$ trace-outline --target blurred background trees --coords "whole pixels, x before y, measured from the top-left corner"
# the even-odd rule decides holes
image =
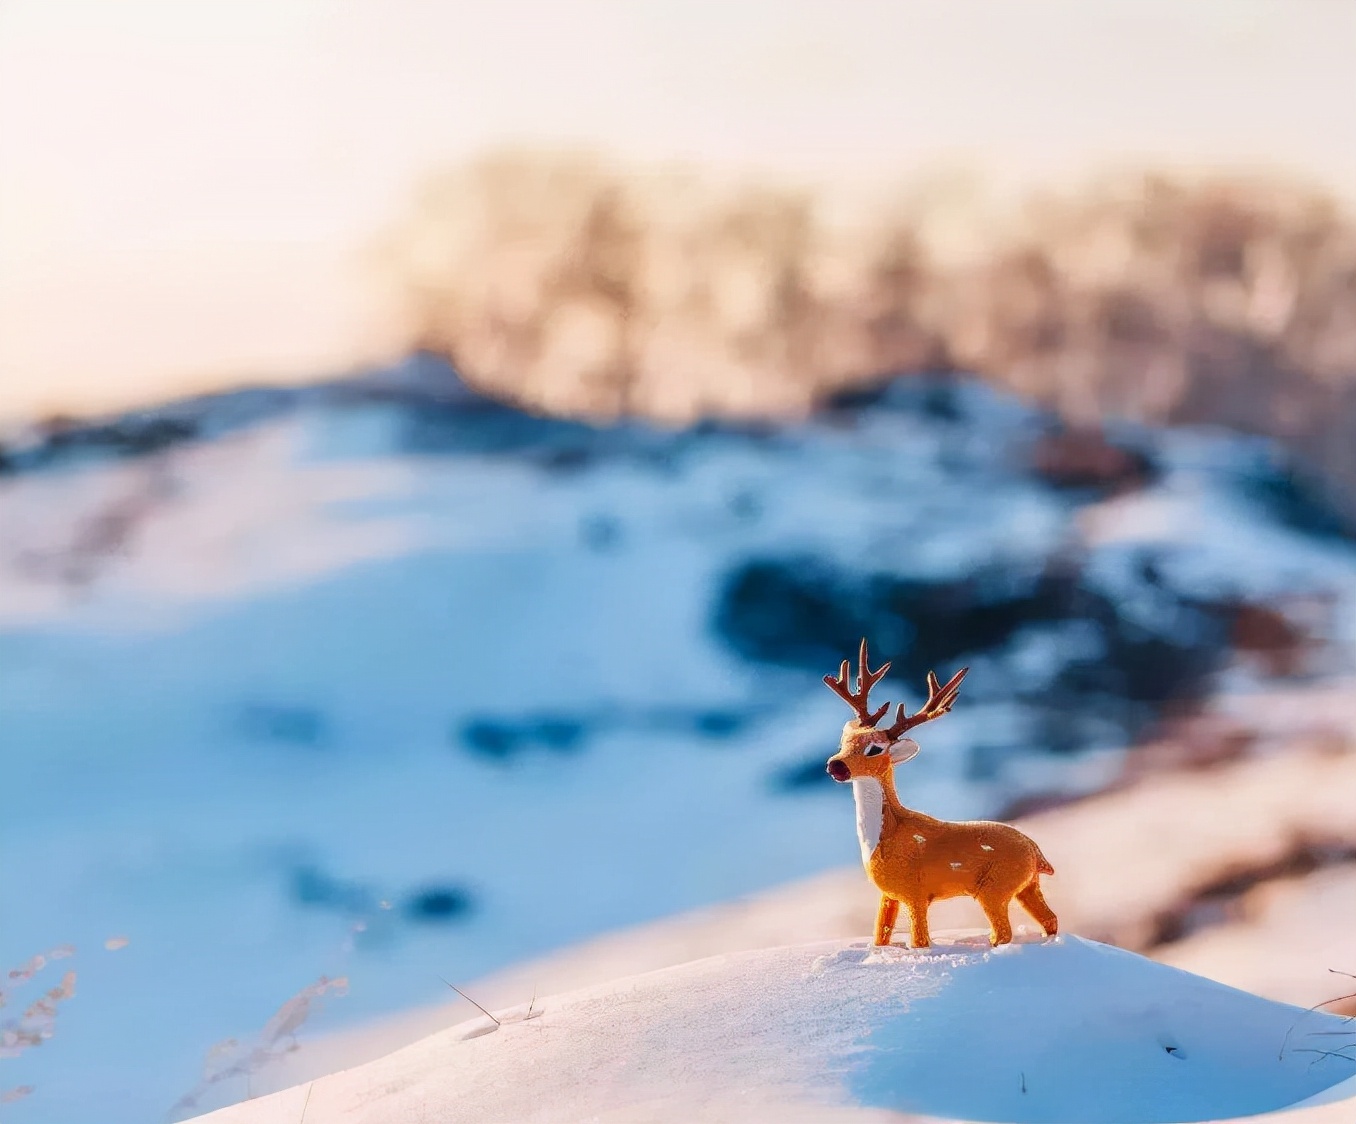
[[[478,386],[538,410],[603,419],[633,414],[682,423],[707,415],[797,417],[835,393],[888,374],[967,369],[1054,407],[1079,426],[1108,418],[1215,424],[1279,438],[1308,458],[1340,491],[1356,482],[1356,446],[1347,437],[1356,421],[1356,221],[1325,192],[1283,179],[1125,174],[1028,199],[1000,214],[974,203],[905,190],[845,218],[839,202],[786,185],[712,181],[680,170],[632,168],[578,152],[503,152],[430,180],[388,245],[392,266],[408,296],[414,343],[448,357]],[[970,245],[957,253],[947,240],[958,221],[969,225]]]

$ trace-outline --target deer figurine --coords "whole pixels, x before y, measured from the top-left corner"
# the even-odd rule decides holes
[[[876,946],[889,945],[901,903],[909,910],[912,947],[919,948],[930,945],[927,915],[932,901],[961,896],[974,897],[989,921],[993,946],[1012,941],[1009,905],[1014,897],[1050,937],[1058,932],[1058,919],[1043,897],[1039,876],[1055,873],[1034,841],[1010,825],[988,821],[952,822],[940,820],[903,806],[896,793],[892,769],[918,754],[919,745],[904,734],[950,711],[969,668],[963,668],[942,687],[932,672],[928,673],[929,700],[911,717],[899,703],[894,724],[882,729],[878,725],[890,707],[889,702],[872,712],[868,702],[870,689],[888,672],[889,662],[872,672],[868,663],[867,640],[861,641],[856,692],[849,689],[849,661],[843,661],[838,677],[824,676],[825,683],[850,705],[856,715],[844,725],[839,750],[827,763],[827,771],[835,781],[853,784],[861,855],[867,874],[882,894],[873,938]]]

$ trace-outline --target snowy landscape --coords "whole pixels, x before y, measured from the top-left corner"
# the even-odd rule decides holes
[[[1268,441],[1203,430],[1118,426],[1092,437],[964,376],[913,377],[833,400],[800,425],[598,426],[531,416],[474,394],[431,357],[302,390],[240,391],[104,420],[16,430],[4,439],[0,480],[0,717],[7,779],[0,951],[10,972],[0,1078],[8,1118],[66,1124],[183,1119],[364,1061],[468,1017],[448,1014],[449,984],[468,985],[578,943],[854,867],[851,801],[822,771],[846,716],[820,681],[864,634],[895,669],[880,689],[916,706],[926,672],[972,667],[954,714],[925,732],[899,783],[906,801],[939,816],[1071,816],[1142,778],[1194,766],[1286,769],[1275,776],[1230,775],[1231,791],[1284,792],[1299,730],[1322,768],[1343,769],[1350,750],[1316,745],[1356,731],[1344,689],[1356,656],[1356,538]],[[458,1041],[456,1072],[521,1072],[526,1042],[560,1040],[544,1065],[577,1066],[576,1052],[616,1050],[644,1017],[594,1018],[615,978],[706,956],[834,939],[836,950],[767,952],[685,968],[684,1008],[653,979],[636,985],[683,1043],[647,1080],[670,1085],[669,1064],[701,1074],[751,1022],[794,1024],[796,1040],[753,1037],[732,1057],[727,1095],[771,1048],[796,1057],[759,1111],[803,1103],[999,1120],[1200,1120],[1288,1108],[1353,1075],[1343,1054],[1260,1066],[1282,1022],[1324,1036],[1349,1024],[1300,1009],[1346,991],[1326,969],[1356,970],[1356,958],[1310,966],[1327,991],[1308,998],[1228,975],[1226,958],[1180,965],[1266,997],[1241,996],[1093,941],[1156,953],[1139,887],[1116,917],[1088,906],[1131,858],[1124,833],[1083,876],[1076,845],[1042,842],[1059,872],[1049,891],[1074,938],[992,954],[965,944],[877,984],[897,964],[862,960],[872,898],[857,866],[844,890],[868,920],[826,933],[814,910],[784,911],[754,945],[667,947],[652,964],[613,958],[604,977],[534,981],[545,996],[592,987],[527,1018],[532,988],[501,1004],[519,1014],[486,1036],[484,1018],[390,1058],[361,1080],[402,1081],[449,1120],[532,1119],[505,1101],[478,1116],[450,1076],[433,1092],[431,1052]],[[998,1042],[960,1042],[1032,1077],[984,1099],[962,1071],[899,1086],[930,1060],[907,1047],[908,1035],[975,1032],[988,972],[1020,996],[1061,988],[1096,1006],[1116,1070],[1107,1077],[1067,1054],[1083,1083],[1044,1085],[1051,1059],[1018,1060],[1034,1037],[1009,1018]],[[1335,801],[1301,871],[1286,848],[1271,858],[1279,876],[1351,870],[1356,843],[1339,774],[1290,795]],[[1116,1000],[1182,1011],[1180,1052],[1136,1053],[1158,1030],[1111,1015]],[[409,1100],[364,1116],[348,1076],[316,1087],[323,1119],[413,1119]],[[299,1120],[301,1087],[223,1114],[222,1121]],[[1112,1079],[1163,1087],[1162,1099],[1087,1106]],[[1216,868],[1178,875],[1160,854],[1151,875],[1193,893],[1236,858],[1220,850]],[[845,1030],[826,1007],[794,983],[808,973],[854,1013]],[[1049,1026],[1081,1049],[1084,1007],[1054,1008]],[[432,1021],[377,1038],[352,1034],[423,1010]],[[839,1073],[866,1034],[885,1059]],[[1278,819],[1274,831],[1225,833],[1233,845],[1298,835]],[[1237,812],[1203,815],[1201,849]],[[620,1105],[579,1101],[576,1118],[606,1117]],[[1218,772],[1186,804],[1225,790]],[[1178,944],[1207,923],[1182,919]]]

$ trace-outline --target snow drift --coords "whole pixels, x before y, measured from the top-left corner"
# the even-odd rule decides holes
[[[1269,1112],[1356,1091],[1356,1026],[1349,1020],[1279,1004],[1078,936],[989,949],[981,935],[954,934],[930,950],[874,949],[863,943],[828,942],[717,957],[522,1006],[450,1028],[383,1059],[257,1101],[239,1104],[198,1119],[205,1124],[293,1124],[304,1113],[313,1124],[492,1121],[852,1119],[862,1109],[1025,1124],[1148,1124],[1211,1120]]]

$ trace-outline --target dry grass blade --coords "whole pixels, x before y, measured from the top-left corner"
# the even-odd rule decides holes
[[[489,1018],[498,1026],[502,1026],[501,1021],[480,1004],[460,989],[442,977],[437,977],[450,988],[463,998],[472,1004]]]
[[[170,1107],[169,1116],[176,1119],[187,1113],[195,1113],[201,1097],[220,1083],[243,1078],[248,1096],[252,1096],[252,1080],[254,1075],[284,1056],[300,1048],[298,1033],[326,996],[346,994],[348,981],[346,977],[320,976],[316,982],[303,988],[284,1003],[257,1034],[244,1041],[230,1038],[216,1044],[205,1055],[201,1077],[196,1086]]]

